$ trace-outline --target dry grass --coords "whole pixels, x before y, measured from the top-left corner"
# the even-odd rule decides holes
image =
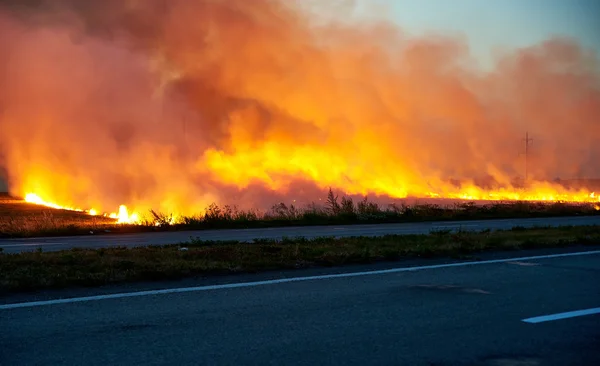
[[[379,205],[366,199],[355,202],[345,196],[338,201],[337,197],[330,192],[323,206],[311,205],[301,208],[281,203],[273,206],[270,211],[262,213],[253,210],[247,211],[239,210],[232,206],[220,207],[214,204],[204,209],[198,208],[204,214],[193,216],[183,217],[181,223],[171,224],[171,213],[161,213],[152,211],[146,214],[147,221],[141,225],[118,225],[112,219],[63,210],[57,210],[26,203],[20,200],[0,196],[0,237],[17,237],[75,235],[87,234],[91,231],[97,234],[107,231],[115,233],[150,231],[253,228],[320,225],[341,225],[375,223],[393,223],[430,221],[546,217],[586,215],[599,215],[600,211],[590,204],[512,202],[502,202],[483,204],[477,204],[470,202],[458,202],[451,205],[420,204],[412,206],[400,205]]]
[[[321,238],[310,240],[302,238],[279,241],[260,240],[253,243],[223,242],[206,242],[195,240],[177,245],[128,249],[118,248],[91,250],[76,249],[57,252],[33,252],[17,254],[0,254],[0,292],[26,291],[48,288],[62,288],[76,286],[92,286],[128,282],[177,279],[202,275],[228,274],[283,269],[292,269],[319,266],[337,266],[347,264],[399,260],[405,258],[463,257],[485,251],[511,250],[560,247],[572,245],[600,245],[600,226],[585,227],[522,229],[494,232],[439,232],[428,235],[389,236],[377,238],[363,237],[337,239],[331,238]]]
[[[103,230],[115,226],[115,220],[102,217],[98,217],[92,216],[82,213],[64,210],[58,210],[24,202],[23,200],[13,198],[6,196],[0,196],[0,236],[58,235],[79,234],[88,232],[91,230]]]

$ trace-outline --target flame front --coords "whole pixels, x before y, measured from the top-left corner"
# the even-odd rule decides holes
[[[84,210],[77,208],[65,206],[58,205],[58,204],[46,201],[43,199],[38,195],[34,193],[27,193],[24,198],[24,201],[31,203],[48,207],[56,209],[60,209],[72,211],[83,212]]]
[[[109,217],[117,219],[117,223],[124,224],[134,224],[139,222],[139,216],[137,213],[133,213],[130,215],[126,206],[125,205],[121,205],[120,204],[118,213],[110,213]]]
[[[94,216],[98,215],[98,211],[95,209],[84,210],[79,208],[75,208],[67,206],[62,206],[53,202],[49,202],[43,199],[38,195],[34,193],[29,193],[25,195],[24,200],[26,202],[51,208],[71,211],[80,212],[85,212],[90,215]],[[140,224],[140,218],[139,214],[135,212],[130,214],[126,206],[121,204],[117,213],[106,213],[102,215],[109,218],[116,219],[118,224]]]
[[[316,200],[329,187],[347,194],[400,198],[413,197],[488,200],[566,201],[600,203],[600,198],[584,185],[555,182],[555,178],[597,177],[600,168],[600,80],[596,55],[569,39],[557,38],[501,55],[490,71],[474,66],[465,41],[443,36],[408,36],[389,21],[325,19],[318,11],[295,2],[271,0],[172,0],[168,2],[152,1],[92,2],[84,7],[68,7],[71,2],[39,9],[55,13],[41,14],[26,7],[0,7],[0,70],[0,140],[0,162],[8,172],[11,190],[33,202],[55,208],[84,207],[92,215],[119,210],[108,215],[123,223],[140,221],[138,213],[152,209],[181,216],[197,213],[213,202],[263,208],[281,200]],[[523,139],[527,130],[534,139],[525,157]],[[31,23],[40,15],[48,21]]]

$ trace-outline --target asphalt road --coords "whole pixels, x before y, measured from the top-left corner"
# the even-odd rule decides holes
[[[227,240],[250,241],[254,239],[280,239],[284,237],[303,237],[310,238],[326,236],[344,237],[355,236],[379,236],[391,234],[426,234],[433,230],[456,229],[480,231],[486,229],[497,230],[510,229],[516,226],[528,227],[539,226],[592,225],[600,225],[600,216],[588,216],[584,217],[562,217],[550,218],[462,221],[392,224],[356,225],[295,227],[256,229],[215,230],[163,232],[111,235],[99,235],[18,239],[0,239],[0,247],[7,253],[13,253],[34,250],[41,247],[44,251],[63,250],[76,247],[81,248],[97,248],[115,246],[133,247],[138,246],[176,244],[187,241],[192,237],[207,240]]]
[[[535,257],[469,263],[433,265],[428,261],[416,263],[428,267],[408,267],[370,273],[363,266],[360,273],[289,279],[285,273],[272,280],[265,280],[264,275],[239,277],[217,284],[205,280],[190,290],[167,288],[171,293],[154,292],[121,294],[118,289],[101,289],[98,293],[116,293],[93,298],[71,298],[91,293],[74,291],[0,298],[0,361],[1,365],[313,365],[579,365],[600,365],[600,247],[584,254]],[[308,276],[310,271],[296,271],[291,276]],[[516,256],[548,254],[547,252],[521,253]],[[597,314],[566,313],[581,310]],[[28,303],[43,298],[48,302]]]

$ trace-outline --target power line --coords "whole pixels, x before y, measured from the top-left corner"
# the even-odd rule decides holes
[[[526,183],[528,180],[528,176],[529,168],[528,163],[529,165],[529,157],[530,151],[529,147],[533,140],[534,139],[530,138],[528,132],[526,132],[525,139],[523,140],[525,143],[525,171],[524,178]]]

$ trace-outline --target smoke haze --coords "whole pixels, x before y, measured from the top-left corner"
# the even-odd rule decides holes
[[[441,36],[409,37],[397,26],[384,20],[337,20],[332,11],[352,11],[353,1],[334,2],[322,17],[316,2],[301,6],[299,1],[269,0],[203,0],[5,1],[0,2],[0,163],[5,166],[13,194],[33,193],[62,204],[113,210],[122,202],[140,210],[150,208],[181,213],[196,213],[212,202],[265,207],[278,200],[313,199],[329,187],[350,194],[368,194],[392,197],[427,196],[485,198],[488,191],[514,193],[514,178],[524,174],[524,141],[526,130],[534,140],[528,166],[532,194],[564,192],[562,188],[547,183],[555,178],[600,177],[600,76],[596,54],[579,46],[573,39],[556,38],[502,55],[492,72],[479,69],[470,55],[466,40]]]

